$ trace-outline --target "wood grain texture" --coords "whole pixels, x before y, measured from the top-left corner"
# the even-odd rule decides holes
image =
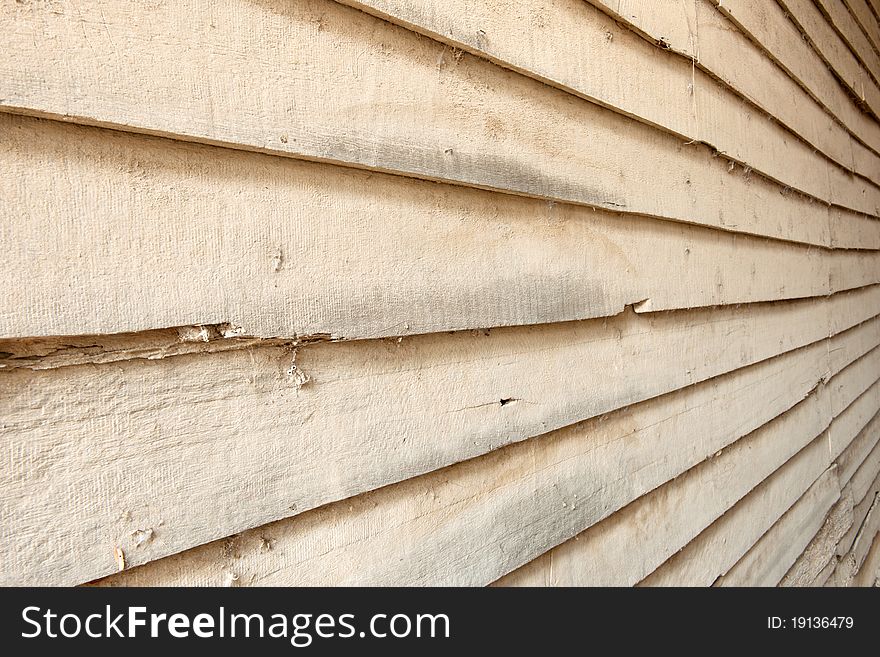
[[[828,460],[821,469],[813,471],[801,484],[765,482],[757,491],[743,498],[730,510],[703,531],[682,550],[644,580],[647,585],[672,585],[708,586],[731,569],[795,502],[806,489],[839,455],[838,444],[851,442],[880,409],[880,381],[864,392],[853,391],[859,396],[836,415],[823,437]],[[782,576],[786,570],[771,570],[771,574]],[[854,379],[860,377],[854,370],[848,372]],[[832,410],[836,403],[829,398]],[[796,553],[787,564],[792,564]]]
[[[827,20],[817,5],[811,0],[777,0],[789,15],[822,58],[832,69],[846,87],[876,119],[880,108],[880,88],[865,68],[861,66],[853,53]]]
[[[47,12],[34,5],[4,5],[3,24],[11,42],[0,60],[0,95],[7,110],[305,158],[669,219],[800,242],[827,244],[827,212],[813,200],[741,169],[729,171],[728,162],[700,144],[684,145],[681,139],[470,55],[451,52],[450,47],[329,0],[221,2],[190,0],[190,4],[163,5],[78,3]],[[850,198],[871,215],[880,214],[874,201],[858,195]],[[57,45],[53,48],[34,47],[33,29]],[[146,38],[155,30],[165,35],[161,40]],[[273,45],[280,41],[290,45],[284,50]]]
[[[850,400],[837,397],[840,381],[858,381],[862,375],[857,362],[831,379],[839,385],[823,386],[803,402],[702,464],[639,499],[612,516],[500,581],[503,585],[632,585],[644,579],[648,585],[709,585],[724,571],[724,562],[731,566],[830,464],[828,446],[831,433],[847,430],[857,433],[861,426],[852,430],[849,409],[834,416],[834,407]],[[760,491],[741,503],[749,509],[737,515],[724,512],[747,494],[804,445],[822,432],[821,446],[811,448],[815,454],[824,454],[822,459],[803,466],[811,473],[800,489],[790,481],[771,487],[773,499],[787,500],[786,506],[770,505],[768,494]],[[876,393],[867,397],[876,412],[880,404],[880,385],[874,386]],[[640,545],[636,554],[625,545]],[[874,349],[872,360],[880,356],[880,350]]]
[[[45,370],[15,369],[2,373],[3,454],[13,467],[2,472],[4,517],[14,518],[15,531],[4,537],[3,553],[17,555],[4,563],[3,582],[75,583],[114,572],[113,546],[123,547],[132,566],[485,453],[491,450],[690,385],[834,335],[867,319],[878,310],[876,287],[815,300],[645,315],[626,313],[615,318],[541,327],[416,337],[398,341],[370,341],[308,345],[297,350],[294,371],[290,346],[268,346],[164,358],[89,364]],[[130,532],[149,527],[157,531],[156,540],[132,551]]]
[[[2,114],[0,124],[8,138],[0,149],[2,167],[15,173],[0,180],[3,243],[10,245],[0,267],[9,291],[0,302],[0,337],[120,333],[187,325],[231,323],[246,335],[269,337],[324,335],[353,339],[565,321],[613,315],[634,303],[641,312],[817,296],[880,282],[880,251],[819,249],[641,217],[626,217],[593,209],[282,158]],[[834,223],[829,236],[833,242],[880,248],[880,221],[864,218],[860,224]]]
[[[825,523],[825,516],[839,499],[841,493],[836,473],[838,468],[832,464],[742,557],[739,561],[715,582],[715,586],[777,586]]]
[[[869,42],[875,53],[880,52],[880,27],[874,14],[867,1],[868,0],[843,0],[846,6],[852,14],[855,20],[868,38]]]
[[[876,86],[880,72],[880,58],[856,20],[842,0],[816,0],[816,4],[820,9],[828,21],[856,58],[862,67]]]
[[[796,586],[814,586],[823,583],[833,569],[837,544],[853,523],[853,502],[851,493],[848,487],[844,487],[839,500],[827,514],[822,525],[779,582],[779,586],[789,587]]]
[[[342,0],[347,4],[481,57],[680,136],[685,141],[704,142],[723,154],[785,185],[838,205],[860,208],[853,200],[860,197],[868,181],[849,177],[846,168],[877,180],[880,160],[875,156],[870,167],[855,167],[849,136],[844,134],[832,142],[837,148],[827,155],[840,166],[832,166],[807,142],[794,138],[775,119],[757,109],[699,67],[674,53],[660,50],[582,0],[549,0],[538,5],[526,0],[456,0],[439,4],[423,0]],[[867,198],[877,198],[869,188]]]
[[[596,6],[644,35],[648,39],[684,56],[724,82],[812,144],[835,159],[847,156],[845,131],[828,118],[826,110],[869,150],[852,145],[851,157],[869,172],[873,170],[873,157],[880,149],[880,126],[860,110],[814,50],[802,40],[799,29],[791,23],[777,4],[758,0],[699,0],[687,6],[687,19],[665,6],[661,12],[644,6],[637,11],[619,12],[617,0],[589,0]],[[876,173],[868,176],[876,180]]]
[[[239,585],[337,585],[341,584],[486,585],[619,509],[633,499],[672,478],[794,405],[825,377],[839,370],[848,360],[825,361],[833,354],[847,354],[851,360],[865,350],[865,337],[878,337],[868,323],[832,338],[725,375],[489,454],[454,466],[235,536],[233,554],[224,540],[151,563],[100,582],[105,585],[218,585],[233,576]]]

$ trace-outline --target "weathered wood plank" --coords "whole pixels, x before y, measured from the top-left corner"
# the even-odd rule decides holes
[[[827,246],[828,211],[810,198],[740,169],[729,172],[728,162],[700,144],[683,145],[681,139],[470,55],[451,52],[450,47],[353,9],[324,0],[207,3],[191,0],[183,5],[114,4],[108,7],[91,2],[58,5],[52,13],[35,4],[3,4],[2,26],[10,44],[0,59],[0,92],[4,109],[301,158],[312,159],[549,199]],[[53,42],[54,48],[34,46],[33,29]],[[161,40],[145,38],[145,31],[164,34]],[[866,202],[866,211],[879,214],[873,202]]]
[[[834,29],[855,56],[862,67],[869,75],[873,83],[877,84],[880,73],[880,59],[866,36],[842,0],[816,0],[816,4]]]
[[[834,71],[842,82],[854,96],[862,101],[866,110],[870,111],[874,117],[880,117],[880,89],[867,71],[859,63],[855,56],[825,18],[820,10],[812,0],[777,0],[804,34],[822,58]]]
[[[857,388],[852,391],[851,398],[858,396],[843,412],[836,416],[823,436],[824,448],[829,460],[819,470],[812,473],[813,478],[796,485],[791,482],[784,484],[767,484],[742,499],[730,510],[692,540],[685,548],[654,571],[644,582],[648,585],[672,585],[708,586],[730,569],[795,502],[804,491],[839,454],[832,438],[836,434],[838,443],[849,443],[880,409],[880,381],[860,395]],[[825,404],[833,408],[833,391],[827,390]],[[856,372],[854,368],[839,375],[851,374],[847,378],[855,383]]]
[[[640,310],[662,310],[814,296],[880,282],[880,251],[819,249],[641,217],[622,217],[603,211],[301,161],[2,114],[0,122],[8,137],[0,148],[0,167],[15,174],[0,179],[2,238],[10,246],[0,266],[8,290],[0,303],[0,337],[128,332],[196,324],[234,323],[244,334],[265,337],[326,334],[353,339],[574,320],[613,315],[632,303]],[[880,247],[880,221],[865,219],[873,229],[866,246]]]
[[[828,354],[847,352],[861,342],[862,326],[831,339],[722,376],[436,472],[244,533],[235,539],[234,557],[223,540],[110,577],[103,585],[216,585],[232,574],[243,584],[283,585],[393,584],[408,585],[485,585],[567,539],[636,498],[677,475],[794,405],[818,383],[822,370]]]
[[[814,146],[793,137],[773,118],[760,112],[703,70],[675,53],[661,51],[582,0],[550,0],[538,6],[528,0],[450,1],[438,4],[424,0],[341,0],[347,4],[463,50],[681,136],[685,141],[704,142],[727,156],[775,180],[823,200],[859,210],[872,207],[852,202],[866,191],[865,199],[878,198],[867,181],[854,178],[816,153]],[[841,134],[830,157],[846,170],[854,167],[849,135]],[[860,167],[859,173],[868,177],[880,173],[880,158],[873,158],[873,168]]]
[[[841,492],[836,474],[838,468],[832,464],[806,491],[740,559],[736,564],[716,581],[716,586],[776,586],[806,548],[824,524],[826,515],[838,500]]]
[[[880,415],[874,417],[862,431],[840,454],[837,460],[839,467],[839,477],[842,487],[847,484],[880,439]]]
[[[134,565],[436,469],[575,422],[636,403],[809,344],[858,324],[872,308],[876,314],[878,289],[872,288],[815,300],[643,315],[627,313],[615,318],[549,326],[414,337],[399,341],[364,341],[308,345],[297,350],[294,370],[289,346],[254,347],[211,354],[80,365],[53,370],[12,369],[0,375],[0,399],[5,425],[0,435],[4,462],[15,464],[1,471],[3,517],[15,519],[3,540],[3,552],[14,556],[4,562],[3,581],[73,583],[114,572],[113,547],[123,547]],[[130,534],[138,528],[154,528],[157,539],[135,551]]]
[[[845,4],[851,11],[853,16],[868,38],[875,52],[880,52],[880,26],[878,22],[866,0],[844,0]]]
[[[637,12],[619,12],[616,0],[588,0],[594,5],[629,25],[655,43],[662,43],[707,70],[825,153],[835,152],[848,142],[841,135],[840,127],[829,121],[823,106],[874,152],[859,149],[853,141],[851,156],[873,180],[877,180],[875,165],[871,164],[880,147],[880,126],[856,106],[819,57],[801,38],[799,33],[776,4],[757,0],[727,0],[718,9],[714,0],[699,0],[681,9],[640,8]],[[782,67],[791,77],[780,73],[774,63]],[[837,152],[835,159],[846,156],[846,152]],[[675,14],[690,11],[688,18]]]
[[[874,537],[872,544],[862,564],[857,572],[854,576],[850,585],[860,587],[878,586],[878,580],[880,580],[880,531]]]
[[[820,586],[828,577],[835,566],[834,561],[837,544],[853,524],[853,502],[851,493],[848,487],[844,487],[840,499],[828,513],[821,527],[781,580],[779,586],[789,587],[794,586]]]
[[[499,585],[636,585],[714,521],[752,488],[760,486],[761,490],[778,481],[783,481],[786,489],[808,486],[825,467],[827,452],[824,436],[813,438],[823,422],[814,395],[759,430],[740,440],[717,456],[638,500],[532,563],[500,580]],[[798,452],[801,440],[810,443]],[[655,584],[650,577],[644,584]]]
[[[841,557],[847,554],[851,548],[858,532],[864,521],[876,495],[880,492],[880,476],[879,474],[868,488],[867,493],[863,496],[861,500],[854,500],[853,517],[853,523],[839,543],[836,550],[836,554]],[[849,486],[852,493],[852,482]]]
[[[642,580],[649,585],[709,585],[725,570],[718,563],[732,565],[829,464],[821,460],[811,464],[816,470],[799,489],[791,483],[763,486],[773,493],[757,492],[739,504],[749,506],[751,513],[723,513],[757,486],[805,443],[824,430],[821,448],[828,455],[828,435],[842,424],[849,424],[847,411],[830,421],[836,379],[858,381],[858,368],[850,366],[834,377],[828,386],[821,386],[813,396],[704,463],[657,489],[501,581],[513,585],[568,584],[632,585]],[[783,507],[768,505],[769,499],[788,501]],[[731,529],[738,519],[746,521],[750,526]],[[635,544],[641,546],[637,555],[624,547]],[[674,522],[657,523],[657,518],[675,518]],[[659,526],[663,531],[646,531]]]

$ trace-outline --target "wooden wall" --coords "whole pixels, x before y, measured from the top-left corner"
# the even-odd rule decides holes
[[[0,4],[0,244],[0,463],[0,584],[101,585],[873,585],[880,574],[880,9],[874,0],[446,0],[148,0],[23,0]]]

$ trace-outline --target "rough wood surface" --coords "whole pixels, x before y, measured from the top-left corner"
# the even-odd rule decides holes
[[[0,114],[8,138],[0,149],[0,164],[15,175],[0,179],[3,242],[11,245],[0,265],[8,290],[0,304],[0,335],[7,337],[117,333],[195,324],[233,323],[246,335],[292,337],[324,334],[347,338],[381,337],[459,329],[546,323],[613,315],[632,303],[647,311],[815,296],[880,282],[880,251],[818,249],[641,217],[624,217],[603,211],[263,155]],[[863,219],[868,235],[833,229],[835,240],[880,248],[880,220]]]
[[[129,555],[127,562],[134,565],[482,454],[498,447],[690,385],[839,333],[877,313],[877,287],[815,300],[641,315],[626,313],[615,318],[549,326],[387,340],[309,345],[296,350],[296,369],[289,346],[269,346],[173,357],[81,365],[45,370],[15,369],[1,374],[0,391],[5,426],[0,435],[4,457],[13,467],[2,471],[4,517],[16,518],[15,531],[4,536],[4,581],[72,583],[114,572],[113,546],[131,547],[129,534],[140,526],[156,529],[158,538]]]
[[[859,26],[856,20],[842,0],[816,0],[816,4],[825,16],[828,21],[855,56],[874,84],[877,84],[880,73],[880,59],[866,35]]]
[[[813,472],[813,478],[802,485],[792,483],[767,485],[746,497],[687,545],[688,546],[660,567],[645,580],[646,585],[677,585],[708,586],[729,570],[795,502],[808,485],[821,474],[821,470]],[[836,434],[838,443],[850,443],[880,409],[880,382],[877,382],[836,416],[824,435],[825,449],[830,458],[822,469],[832,463],[840,453],[833,445]],[[778,575],[785,575],[783,570]]]
[[[865,68],[861,66],[853,53],[827,20],[813,0],[777,0],[786,11],[820,55],[828,64],[855,97],[861,100],[864,106],[876,119],[880,114],[880,88]]]
[[[0,95],[4,109],[295,157],[319,160],[704,225],[827,246],[827,211],[812,199],[736,167],[700,144],[685,145],[679,138],[473,56],[454,52],[447,46],[354,9],[323,0],[241,2],[228,0],[205,7],[203,0],[180,4],[62,4],[52,13],[35,4],[3,4],[2,26],[11,42],[0,60]],[[34,47],[33,29],[56,41],[54,49]],[[874,201],[860,195],[851,199],[871,215],[880,214]],[[144,38],[146,30],[163,33],[162,40]]]
[[[624,506],[631,500],[674,477],[795,404],[822,380],[823,355],[848,353],[850,359],[858,355],[867,324],[833,338],[687,388],[542,436],[439,471],[250,531],[235,538],[233,555],[223,540],[113,576],[101,583],[109,585],[217,585],[233,575],[239,584],[278,585],[389,584],[412,585],[484,585],[532,559]],[[827,364],[829,376],[845,364],[840,360]]]
[[[837,545],[852,524],[853,520],[853,502],[850,489],[845,486],[840,499],[828,513],[821,527],[781,580],[778,586],[813,586],[823,583],[834,567],[833,562]]]
[[[745,554],[736,564],[716,581],[715,586],[776,586],[800,556],[824,524],[826,515],[839,498],[841,492],[836,474],[837,468],[832,465],[807,490]]]
[[[872,150],[866,151],[853,145],[851,158],[864,162],[868,172],[873,171],[873,158],[880,149],[880,126],[870,117],[862,113],[816,53],[803,40],[798,29],[790,22],[777,4],[760,0],[725,0],[718,9],[708,0],[700,0],[688,5],[690,17],[676,17],[677,10],[652,11],[643,7],[637,12],[621,13],[615,10],[616,0],[589,0],[594,4],[645,35],[652,43],[660,43],[690,59],[766,111],[826,154],[847,157],[843,149],[848,140],[821,107],[825,108]],[[779,65],[792,76],[781,74],[775,64]]]
[[[660,50],[582,0],[549,0],[538,5],[526,0],[484,0],[435,3],[424,0],[342,0],[347,4],[441,41],[681,136],[686,141],[704,142],[724,154],[776,180],[821,199],[849,207],[866,181],[851,180],[842,169],[832,166],[815,152],[814,147],[790,134],[770,116],[754,107],[699,67],[674,53]],[[837,148],[828,155],[840,165],[877,179],[880,161],[875,155],[872,167],[855,166],[848,134],[830,142]]]

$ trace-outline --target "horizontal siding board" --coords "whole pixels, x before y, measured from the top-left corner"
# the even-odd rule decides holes
[[[203,546],[109,578],[106,585],[217,585],[231,572],[244,583],[264,585],[485,585],[530,560],[702,460],[794,405],[821,381],[824,357],[860,344],[859,328],[833,338],[722,376],[439,471],[245,533],[235,539],[235,559],[223,558],[223,542]],[[264,540],[271,540],[272,551],[262,549]],[[694,442],[695,433],[705,437]]]
[[[853,500],[849,488],[844,487],[839,500],[827,514],[821,527],[779,582],[779,586],[787,587],[800,586],[811,586],[823,583],[833,569],[837,545],[853,523]]]
[[[840,454],[837,461],[839,466],[839,478],[842,486],[848,484],[854,474],[880,439],[880,415],[876,415],[865,428]]]
[[[661,566],[645,580],[647,585],[669,585],[674,583],[693,586],[708,586],[734,566],[742,557],[797,499],[813,480],[808,478],[803,485],[768,483],[757,492],[746,497],[698,536],[681,551]],[[839,454],[833,436],[837,436],[837,443],[850,443],[880,409],[880,381],[856,399],[836,417],[823,437],[832,462]],[[854,368],[848,372],[850,381],[859,377]],[[813,472],[813,477],[817,478],[820,472]]]
[[[868,487],[867,491],[859,501],[854,499],[853,518],[853,522],[851,526],[839,543],[836,550],[838,557],[843,557],[849,552],[858,533],[874,501],[875,496],[880,492],[880,475],[878,475]],[[851,493],[853,487],[851,482],[849,486]]]
[[[782,465],[788,486],[796,486],[805,479],[804,488],[823,470],[823,438],[809,439],[822,420],[813,396],[762,428],[742,439],[716,457],[647,495],[531,564],[499,581],[499,585],[514,586],[568,585],[631,586],[640,582],[720,516],[733,504],[755,486],[765,486],[779,477],[770,475]],[[800,440],[809,444],[798,452]],[[792,436],[788,442],[782,438]]]
[[[278,346],[193,355],[38,370],[18,369],[2,373],[3,459],[14,466],[2,472],[4,516],[16,519],[3,553],[18,555],[7,561],[2,581],[11,583],[26,573],[30,583],[72,583],[108,574],[116,567],[111,551],[134,530],[119,517],[129,512],[136,522],[156,528],[164,521],[165,537],[130,555],[128,563],[140,563],[451,464],[524,439],[681,388],[823,339],[864,321],[870,307],[876,315],[876,288],[807,301],[645,315],[625,314],[612,319],[539,327],[416,337],[403,340],[327,343],[303,347],[296,352],[296,366],[312,379],[301,388],[302,377],[290,377],[291,349]],[[209,518],[200,513],[205,507],[219,510]],[[157,502],[159,494],[179,500]],[[79,521],[71,528],[71,512]]]
[[[880,27],[873,13],[866,0],[843,0],[851,12],[854,18],[867,37],[875,53],[880,52]]]
[[[616,0],[589,0],[592,4],[629,25],[655,43],[662,42],[714,75],[827,154],[835,153],[834,159],[850,157],[863,164],[858,168],[877,181],[875,165],[871,164],[876,153],[880,152],[880,125],[859,110],[820,59],[801,38],[776,4],[757,0],[726,0],[720,12],[710,0],[699,0],[688,7],[692,14],[688,21],[676,16],[676,10],[620,12],[615,10]],[[873,151],[869,154],[848,144],[845,135],[814,102],[815,98]],[[784,70],[796,73],[790,78],[779,71],[773,62],[780,64]],[[725,15],[742,28],[742,33],[726,20]],[[763,51],[748,40],[765,47]]]
[[[851,582],[851,586],[867,587],[874,586],[878,586],[878,581],[880,581],[880,531],[874,537],[870,547],[864,560],[858,571]]]
[[[875,84],[877,84],[880,73],[880,59],[859,25],[842,0],[816,0],[816,3],[828,21],[846,44]]]
[[[832,464],[807,490],[747,552],[733,567],[717,580],[716,586],[777,586],[824,524],[826,515],[838,500],[841,493],[836,475],[837,468]]]
[[[0,232],[5,243],[14,244],[0,266],[9,290],[0,303],[0,335],[7,337],[120,333],[187,325],[231,323],[253,337],[291,337],[324,334],[351,339],[566,321],[613,315],[636,303],[639,310],[666,310],[815,296],[880,282],[880,251],[819,249],[642,217],[624,217],[603,211],[270,156],[29,118],[0,115],[9,137],[0,150],[0,164],[17,175],[0,180],[5,220]],[[871,230],[865,246],[880,247],[880,220],[865,219]]]
[[[684,146],[681,139],[470,55],[457,56],[449,47],[356,10],[323,0],[260,5],[231,0],[208,11],[195,4],[153,7],[130,3],[103,7],[82,3],[76,9],[85,21],[75,26],[67,11],[46,12],[33,5],[4,5],[4,23],[13,42],[0,61],[0,90],[6,110],[39,114],[117,128],[323,161],[669,219],[808,243],[829,244],[827,211],[811,199],[741,170],[729,172],[728,163],[700,144]],[[58,38],[58,48],[35,50],[29,27],[37,19],[43,35]],[[172,36],[160,42],[143,39],[145,26]],[[109,29],[126,49],[120,54],[106,37]],[[281,50],[272,45],[280,39],[293,47]],[[63,45],[64,62],[55,55]],[[83,30],[94,30],[89,42]]]
[[[848,136],[834,143],[844,146],[845,154],[837,157],[838,166],[832,166],[808,144],[792,137],[777,121],[759,111],[701,69],[674,53],[661,51],[582,0],[553,0],[537,5],[526,0],[432,3],[425,0],[392,1],[388,0],[346,0],[345,3],[472,53],[683,137],[687,141],[701,142],[775,180],[823,200],[873,213],[877,196],[872,184],[862,179],[852,179],[845,171],[854,165]],[[880,172],[880,159],[875,158],[873,169],[858,172],[869,177]],[[856,202],[862,196],[868,203]]]
[[[812,0],[778,0],[821,56],[828,64],[855,97],[861,100],[876,119],[880,110],[880,89],[837,33]]]
[[[828,432],[844,421],[845,413],[830,421],[832,388],[820,387],[815,394],[714,457],[645,496],[499,582],[514,585],[634,585],[656,570],[645,584],[709,585],[723,570],[713,570],[725,554],[731,566],[828,466]],[[797,490],[797,495],[768,520],[755,513],[742,513],[754,537],[749,541],[747,531],[732,532],[726,528],[731,521],[725,511],[761,483],[807,443],[812,457],[798,457],[809,462],[807,479],[799,490],[789,482],[775,485],[773,495]],[[849,379],[853,373],[846,368],[834,378]],[[636,543],[641,547],[636,554],[625,547]],[[659,523],[659,518],[675,518],[674,522]],[[662,527],[662,531],[646,532],[647,527]],[[766,493],[754,493],[766,502]],[[821,433],[822,439],[813,440]]]

